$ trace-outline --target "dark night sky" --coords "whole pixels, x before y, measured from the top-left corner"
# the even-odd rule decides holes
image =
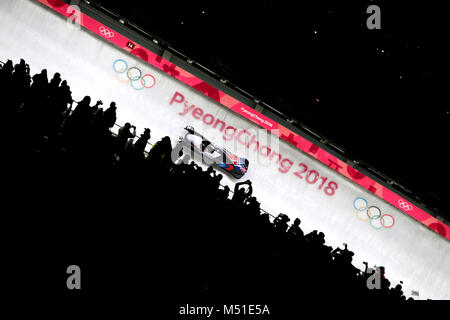
[[[367,1],[321,0],[296,2],[267,0],[187,1],[119,1],[103,0],[98,2],[166,41],[172,46],[278,110],[301,121],[346,149],[352,157],[362,159],[390,177],[420,194],[426,203],[441,209],[441,214],[450,218],[449,205],[444,202],[449,182],[446,151],[448,142],[450,104],[447,96],[450,47],[448,12],[442,5],[443,1]],[[366,26],[367,16],[366,9],[371,3],[381,7],[381,30],[368,30]]]

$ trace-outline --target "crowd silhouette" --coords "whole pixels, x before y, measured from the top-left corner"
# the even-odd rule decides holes
[[[76,263],[87,270],[88,280],[85,285],[85,292],[116,295],[155,291],[169,299],[199,299],[203,301],[243,301],[248,298],[257,303],[267,303],[277,300],[316,299],[341,301],[406,300],[401,284],[392,287],[382,267],[378,269],[381,281],[378,289],[369,289],[367,283],[375,270],[359,270],[352,265],[352,253],[344,243],[343,249],[327,246],[324,233],[316,230],[306,235],[302,230],[300,218],[290,223],[288,215],[280,214],[274,218],[261,210],[259,201],[252,194],[251,181],[236,182],[234,190],[221,186],[222,176],[211,167],[205,170],[184,154],[174,163],[171,158],[172,144],[168,136],[146,149],[152,133],[147,127],[138,138],[134,126],[128,122],[114,134],[117,106],[114,101],[104,110],[102,100],[93,104],[88,95],[78,102],[74,101],[68,83],[56,72],[50,80],[46,70],[32,76],[28,64],[23,60],[16,64],[9,60],[0,68],[1,107],[5,197],[11,209],[6,214],[11,237],[7,247],[11,256],[11,280],[23,293],[30,289],[21,277],[32,263],[39,262],[43,275],[41,288],[60,288],[59,280],[51,280],[62,266]]]

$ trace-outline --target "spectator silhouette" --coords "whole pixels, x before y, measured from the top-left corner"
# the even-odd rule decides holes
[[[136,127],[127,122],[123,127],[119,129],[118,134],[116,140],[116,153],[120,156],[125,151],[125,147],[127,142],[129,139],[133,139],[136,135]],[[129,131],[133,128],[133,132]]]
[[[288,233],[291,236],[295,239],[299,240],[303,240],[304,238],[304,234],[301,228],[300,227],[301,220],[298,218],[296,218],[293,223],[291,227],[289,228]]]
[[[285,234],[288,229],[288,223],[290,220],[290,218],[286,215],[282,213],[281,213],[274,219],[273,223],[275,232],[279,234]]]
[[[104,125],[107,127],[105,128],[111,129],[117,121],[116,114],[117,107],[115,102],[111,102],[110,107],[104,111]]]
[[[250,180],[247,180],[247,181],[236,183],[234,189],[234,194],[232,200],[235,203],[244,203],[246,199],[252,195],[252,184]],[[249,189],[242,188],[242,186],[244,186],[247,185]]]
[[[62,80],[60,75],[59,73],[55,73],[49,84],[49,88],[50,90],[49,94],[54,94],[54,93],[60,85]]]
[[[142,156],[144,152],[148,142],[151,136],[150,133],[151,132],[150,129],[146,128],[134,145],[134,149],[137,155]]]
[[[48,86],[48,81],[47,70],[43,69],[40,74],[37,74],[32,77],[33,82],[31,88],[35,91],[34,93],[38,95],[44,96],[46,94],[46,90],[45,90]],[[15,70],[18,71],[19,67],[20,66],[16,65]]]
[[[164,163],[164,166],[166,166],[172,161],[171,157],[172,149],[170,138],[166,136],[161,139],[161,140],[156,142],[152,147],[149,152],[147,159],[148,163],[152,166],[156,166]],[[185,164],[188,161],[189,157],[187,154],[182,157]]]
[[[219,202],[221,203],[225,203],[229,196],[230,190],[231,189],[227,186],[226,185],[223,189],[219,189],[217,197]]]

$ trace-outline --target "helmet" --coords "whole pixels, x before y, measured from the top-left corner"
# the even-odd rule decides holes
[[[185,129],[186,130],[191,133],[194,133],[195,131],[194,127],[190,126],[186,126]]]

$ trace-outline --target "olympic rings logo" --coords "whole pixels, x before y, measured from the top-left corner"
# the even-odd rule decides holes
[[[129,67],[127,62],[123,59],[116,59],[113,64],[113,69],[116,73],[116,77],[120,82],[127,83],[129,82],[132,88],[139,91],[145,88],[149,89],[154,87],[156,84],[156,80],[154,76],[149,74],[142,75],[142,71],[136,67]]]
[[[115,36],[114,32],[113,32],[107,28],[106,28],[103,26],[102,25],[99,29],[100,32],[102,36],[104,36],[106,38],[111,38]]]
[[[361,197],[357,197],[353,202],[353,206],[356,211],[356,216],[361,220],[369,220],[370,225],[375,229],[387,228],[391,228],[395,225],[395,220],[393,216],[389,214],[382,214],[380,209],[375,206],[368,206],[367,200]]]
[[[398,203],[401,209],[402,209],[406,211],[411,211],[413,208],[413,206],[407,202],[402,199],[400,199],[399,198]]]

